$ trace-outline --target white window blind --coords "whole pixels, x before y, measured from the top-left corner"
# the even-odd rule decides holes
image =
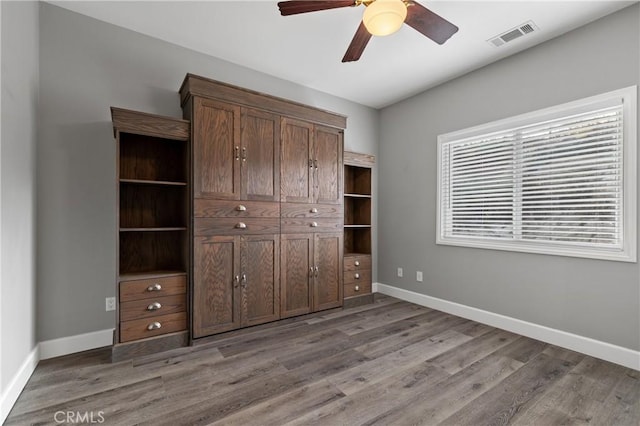
[[[635,93],[636,87],[616,92],[439,137],[439,198],[438,243],[621,260],[635,261],[635,170],[636,134]]]

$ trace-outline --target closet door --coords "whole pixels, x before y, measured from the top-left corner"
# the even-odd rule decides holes
[[[340,233],[321,233],[315,234],[314,254],[315,260],[315,279],[313,303],[313,311],[328,309],[342,306],[343,296],[343,288],[342,284],[343,274],[343,235],[341,231]]]
[[[239,200],[241,196],[240,170],[241,166],[240,125],[240,107],[216,101],[195,97],[194,102],[193,137],[194,165],[193,172],[194,198],[232,199]]]
[[[332,128],[320,126],[316,126],[314,134],[314,165],[315,177],[314,181],[315,191],[315,202],[323,204],[343,204],[343,135],[342,131]]]
[[[279,260],[280,235],[253,235],[241,237],[241,277],[240,281],[242,294],[242,326],[255,325],[279,319],[280,315],[280,285]]]
[[[311,203],[313,199],[313,176],[314,172],[313,151],[313,125],[307,122],[285,118],[283,118],[281,124],[281,201],[286,202]]]
[[[244,200],[271,201],[280,202],[280,116],[263,111],[243,108],[242,112],[241,133],[241,180],[242,184],[241,197]]]
[[[281,234],[281,317],[284,318],[304,314],[311,312],[312,306],[313,260],[313,248],[314,238],[312,233],[306,234]]]
[[[206,236],[208,237],[194,237],[194,277],[193,300],[193,337],[196,338],[239,328],[241,324],[240,281],[240,236]]]

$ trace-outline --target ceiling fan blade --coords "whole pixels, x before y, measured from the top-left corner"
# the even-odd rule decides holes
[[[372,36],[365,27],[363,22],[361,22],[346,52],[342,60],[343,63],[348,62],[357,61],[361,56],[364,50]]]
[[[285,16],[297,14],[346,7],[357,5],[355,0],[314,0],[308,1],[292,0],[290,1],[282,1],[278,3],[278,6],[282,16]]]
[[[413,0],[408,8],[405,23],[432,40],[439,44],[443,44],[454,34],[458,31],[458,27],[431,11]]]

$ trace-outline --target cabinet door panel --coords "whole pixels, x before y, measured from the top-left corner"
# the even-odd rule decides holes
[[[194,127],[194,198],[239,199],[241,195],[240,186],[240,107],[210,100],[195,98]]]
[[[280,116],[260,111],[243,108],[242,113],[241,161],[242,189],[242,200],[280,201]]]
[[[317,169],[315,169],[315,177],[314,182],[316,199],[317,203],[330,204],[341,204],[343,201],[343,168],[342,164],[343,148],[343,143],[342,132],[336,129],[318,126],[317,125],[314,138],[315,142],[315,158],[317,161]]]
[[[313,234],[289,234],[285,235],[281,235],[281,317],[284,318],[303,314],[311,312],[312,304],[312,294],[311,289],[312,277],[310,271],[312,266],[313,252]]]
[[[313,128],[312,124],[305,122],[288,119],[283,119],[281,126],[281,201],[286,202],[294,202],[307,203],[312,202],[313,192],[313,184],[312,180],[313,170],[312,158]]]
[[[235,279],[240,265],[239,237],[227,236],[228,237],[216,236],[212,237],[194,237],[194,274],[193,297],[193,337],[196,338],[234,329],[240,327],[240,294],[238,284]]]
[[[241,238],[241,269],[243,276],[241,281],[242,293],[242,325],[247,326],[259,324],[279,319],[280,310],[279,265],[279,235],[266,235],[262,236],[245,236]]]
[[[343,294],[342,282],[343,272],[342,258],[343,250],[343,240],[342,233],[334,233],[330,234],[315,234],[315,244],[314,248],[315,258],[315,263],[318,268],[314,289],[314,311],[328,309],[342,306]]]

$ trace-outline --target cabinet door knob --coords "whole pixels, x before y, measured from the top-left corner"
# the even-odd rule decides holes
[[[159,309],[163,306],[158,302],[151,303],[153,304],[148,305],[147,310],[150,311],[154,311]]]
[[[355,279],[360,279],[360,275],[359,273],[355,273],[354,276]]]
[[[240,276],[239,275],[235,275],[234,280],[234,288],[238,288],[240,280]]]
[[[357,259],[354,263],[355,266],[360,266],[360,263]]]
[[[310,272],[309,276],[312,277],[313,277],[314,269],[313,267],[310,267]]]
[[[247,287],[247,278],[246,274],[242,274],[242,287],[245,288]]]
[[[311,222],[310,226],[313,227],[318,227],[318,223],[314,221],[315,222]]]
[[[314,161],[314,168],[317,169],[318,169],[318,161],[316,158]]]
[[[155,283],[147,288],[147,291],[151,292],[154,291],[158,291],[162,290],[162,286],[158,283]]]
[[[240,222],[235,225],[235,228],[240,229],[246,229],[247,227],[246,223]]]
[[[152,330],[160,329],[162,325],[161,324],[160,322],[153,322],[147,326],[147,330],[151,331]]]
[[[235,160],[239,160],[240,158],[239,147],[237,146],[235,146]]]
[[[317,265],[316,265],[314,269],[315,269],[315,277],[318,277],[319,269]]]
[[[238,205],[236,208],[236,210],[242,212],[247,210],[246,206],[242,205]]]
[[[360,290],[360,289],[358,285],[357,284],[354,288],[354,289],[356,292]]]
[[[318,209],[314,207],[315,208],[311,208],[310,210],[310,213],[318,213]]]
[[[247,160],[247,152],[246,148],[243,147],[242,150],[242,160],[245,161]]]

